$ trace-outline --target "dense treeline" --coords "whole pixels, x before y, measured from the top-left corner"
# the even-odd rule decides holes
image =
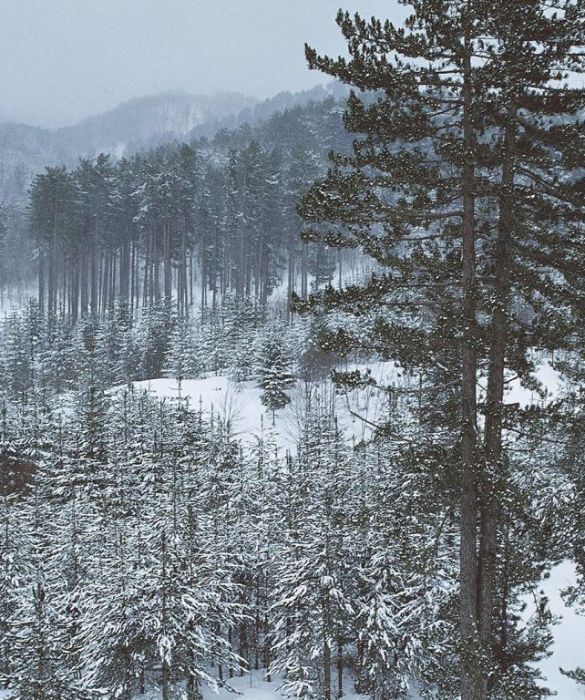
[[[24,260],[24,267],[38,283],[38,304],[50,314],[78,318],[89,313],[97,315],[111,308],[116,298],[127,302],[134,309],[160,302],[175,303],[182,316],[195,306],[216,306],[228,292],[255,297],[264,303],[276,286],[285,284],[289,293],[294,289],[306,296],[311,281],[317,287],[332,280],[337,262],[322,244],[303,244],[299,237],[300,220],[296,212],[296,200],[325,165],[324,155],[331,146],[346,146],[346,139],[339,137],[340,109],[332,98],[322,103],[295,108],[255,128],[243,127],[236,132],[221,131],[213,140],[165,147],[116,162],[103,154],[92,160],[82,160],[76,168],[54,167],[36,177],[31,187],[27,215],[29,254],[3,247],[0,259],[6,268],[11,260]]]
[[[284,388],[293,357],[301,360],[300,373],[308,378],[322,376],[320,366],[324,361],[309,330],[313,326],[298,322],[289,327],[277,316],[268,315],[266,307],[251,299],[228,297],[222,306],[188,320],[169,313],[164,303],[145,310],[136,319],[126,305],[118,301],[113,311],[99,320],[88,316],[76,323],[71,319],[50,318],[42,314],[36,302],[30,302],[26,311],[9,315],[0,327],[0,374],[7,379],[2,386],[3,397],[17,397],[25,403],[33,390],[62,392],[78,388],[86,381],[102,388],[165,376],[182,379],[226,374],[235,381],[261,381],[263,389],[271,391],[269,372],[275,372],[274,382],[282,381]]]

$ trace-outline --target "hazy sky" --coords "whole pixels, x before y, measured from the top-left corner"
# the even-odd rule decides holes
[[[86,115],[108,109],[125,99],[170,89],[182,89],[193,92],[237,91],[260,97],[267,97],[281,90],[300,90],[325,81],[324,77],[306,69],[302,45],[307,41],[323,52],[338,53],[345,48],[334,20],[338,6],[367,15],[397,18],[405,13],[395,0],[0,0],[0,110],[29,123],[52,126],[71,123]]]

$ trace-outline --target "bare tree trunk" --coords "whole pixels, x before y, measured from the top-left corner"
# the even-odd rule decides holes
[[[288,262],[287,285],[288,296],[286,297],[290,300],[295,289],[295,278],[296,274],[295,263],[295,238],[292,227],[289,233],[288,250]],[[287,303],[287,318],[290,323],[291,320],[290,305]]]
[[[172,273],[171,250],[170,232],[169,227],[166,223],[163,227],[163,258],[164,296],[165,304],[169,307],[172,301]]]
[[[272,682],[271,667],[271,649],[269,631],[269,624],[268,615],[269,614],[265,613],[264,620],[264,663],[266,671],[266,678],[267,682]]]
[[[339,624],[337,632],[337,697],[339,698],[343,697],[344,693],[343,674],[343,643],[341,627]]]
[[[82,250],[80,254],[81,255],[80,284],[80,313],[83,317],[87,314],[89,302],[88,297],[88,257],[86,251]]]
[[[308,295],[308,245],[305,243],[302,244],[301,267],[301,297],[305,299]]]
[[[323,658],[322,662],[323,668],[323,690],[322,694],[323,700],[331,700],[331,648],[330,644],[331,634],[331,608],[329,590],[324,591],[323,610]]]
[[[79,316],[79,297],[81,278],[81,261],[79,253],[76,257],[74,264],[74,270],[71,281],[72,288],[71,299],[71,315],[73,323],[77,323]]]
[[[110,256],[109,252],[102,253],[102,273],[100,278],[101,290],[101,309],[102,313],[106,313],[108,306],[108,294],[109,288],[110,266]]]

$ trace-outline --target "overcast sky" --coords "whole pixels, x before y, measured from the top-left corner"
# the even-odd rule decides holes
[[[0,111],[30,123],[53,126],[72,123],[84,116],[106,110],[126,99],[171,89],[180,89],[200,93],[236,91],[260,97],[268,97],[282,90],[297,91],[325,81],[324,76],[306,70],[302,46],[306,40],[321,51],[337,54],[345,49],[334,19],[338,6],[370,16],[397,18],[405,13],[395,0],[199,0],[0,0]]]

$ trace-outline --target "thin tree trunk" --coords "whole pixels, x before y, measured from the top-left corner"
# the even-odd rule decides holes
[[[343,641],[342,636],[341,629],[342,628],[338,627],[337,636],[337,697],[339,698],[343,697],[344,693],[343,678]]]
[[[88,257],[86,251],[82,249],[81,254],[80,289],[80,297],[81,305],[80,312],[81,316],[85,316],[88,311],[89,302],[88,297]]]
[[[164,280],[164,300],[167,307],[170,307],[172,300],[172,275],[171,252],[171,246],[169,225],[165,224],[163,228],[163,235],[164,263],[163,261],[164,268],[163,272]]]
[[[166,588],[167,584],[166,567],[166,537],[164,531],[161,538],[162,570],[162,611],[161,611],[163,627],[163,632],[165,628],[167,620],[167,609]],[[165,657],[162,662],[162,700],[170,700],[170,670],[169,663]]]
[[[269,626],[268,615],[269,614],[265,613],[264,620],[264,647],[265,657],[264,662],[266,670],[266,678],[267,682],[272,682],[271,667],[271,649],[269,631]]]
[[[301,267],[301,298],[307,298],[308,294],[308,259],[308,245],[305,243],[302,244]]]
[[[96,220],[93,239],[91,242],[91,254],[90,287],[90,310],[92,315],[97,315],[98,309],[97,282],[97,269],[96,252],[98,231],[97,220]]]
[[[331,649],[330,645],[331,619],[330,599],[329,590],[324,591],[323,612],[323,662],[323,700],[331,700]]]

